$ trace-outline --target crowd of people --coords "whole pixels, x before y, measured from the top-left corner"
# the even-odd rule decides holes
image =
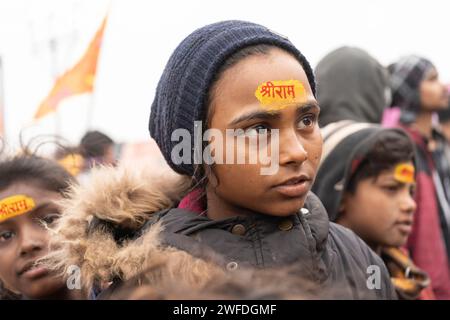
[[[313,70],[306,57],[285,37],[263,26],[249,22],[233,20],[215,23],[195,30],[182,41],[171,55],[160,79],[150,111],[149,130],[167,164],[163,166],[150,161],[144,169],[118,162],[118,144],[100,131],[87,132],[78,145],[60,149],[51,157],[44,157],[22,150],[14,155],[1,155],[0,169],[0,298],[5,299],[392,299],[422,300],[450,299],[450,126],[449,89],[441,82],[436,66],[424,57],[408,55],[385,67],[363,49],[342,46],[325,56]],[[257,154],[267,153],[278,169],[268,175],[261,172],[268,163],[250,156],[255,149]],[[198,126],[211,132],[198,135]],[[220,150],[227,149],[226,158]]]

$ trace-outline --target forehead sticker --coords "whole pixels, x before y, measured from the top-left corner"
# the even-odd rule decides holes
[[[404,164],[399,164],[395,167],[394,172],[394,179],[400,182],[405,183],[414,183],[415,181],[414,175],[415,173],[415,169],[413,165],[412,164],[402,163]]]
[[[0,223],[6,220],[25,213],[31,210],[35,207],[35,203],[33,199],[24,195],[14,195],[0,200]]]
[[[306,95],[306,91],[302,83],[298,80],[275,80],[265,82],[259,85],[255,92],[256,97],[264,108],[270,110],[279,110],[284,108],[290,105],[305,102],[307,99]]]

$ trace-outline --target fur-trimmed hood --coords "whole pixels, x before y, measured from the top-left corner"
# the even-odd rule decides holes
[[[124,280],[134,277],[155,265],[163,263],[168,266],[164,269],[167,276],[179,276],[185,269],[186,281],[198,284],[205,280],[205,275],[213,276],[215,272],[210,271],[215,268],[205,261],[194,258],[183,251],[160,245],[159,234],[162,226],[156,224],[142,235],[131,239],[117,239],[117,229],[131,234],[136,233],[154,213],[173,206],[185,192],[189,185],[189,179],[178,175],[169,169],[152,170],[148,169],[140,171],[132,168],[118,168],[102,167],[93,170],[88,184],[82,186],[74,185],[60,203],[62,210],[62,216],[51,230],[52,234],[50,246],[51,253],[41,261],[50,268],[66,275],[71,266],[78,266],[81,271],[81,284],[84,290],[90,291],[94,284],[106,284],[117,278]]]

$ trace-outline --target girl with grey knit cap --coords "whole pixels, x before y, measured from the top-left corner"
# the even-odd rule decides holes
[[[183,41],[171,57],[160,81],[151,111],[150,131],[171,167],[177,172],[191,176],[200,195],[197,200],[201,212],[193,212],[187,208],[172,209],[159,215],[158,219],[167,224],[166,232],[181,234],[190,239],[194,237],[225,257],[226,265],[231,266],[277,267],[292,263],[305,267],[308,271],[304,276],[315,279],[326,287],[326,283],[340,283],[347,298],[373,297],[388,298],[393,296],[390,284],[384,282],[379,292],[367,290],[366,275],[359,279],[358,274],[368,271],[357,266],[380,265],[382,276],[386,276],[383,264],[354,234],[327,221],[326,214],[318,199],[309,191],[313,182],[321,152],[321,140],[318,125],[319,110],[315,97],[314,75],[304,56],[285,38],[261,26],[242,21],[228,21],[207,26],[196,31]],[[200,121],[205,128],[251,130],[257,134],[275,129],[280,130],[280,168],[278,174],[268,177],[258,174],[259,164],[216,164],[209,168],[184,163],[176,165],[171,157],[175,142],[169,138],[178,127],[194,132],[194,121]],[[255,95],[255,91],[261,83],[296,79],[304,86],[306,99],[303,103],[276,110],[265,110]],[[331,248],[335,248],[337,255],[334,263],[328,260]],[[361,250],[364,254],[351,257],[352,250]],[[192,205],[183,200],[180,207]],[[349,267],[345,270],[338,267],[343,263]],[[196,230],[186,232],[189,227]]]
[[[149,129],[170,167],[191,183],[183,191],[154,182],[147,177],[141,184],[121,183],[120,201],[116,210],[92,210],[80,216],[89,223],[80,228],[84,247],[97,234],[109,240],[108,257],[101,266],[103,281],[114,280],[118,283],[131,277],[127,269],[118,267],[117,263],[109,269],[104,268],[114,260],[114,241],[120,250],[128,246],[143,248],[150,234],[156,230],[162,246],[177,249],[214,263],[231,273],[248,268],[276,268],[287,267],[295,275],[315,284],[308,291],[319,298],[359,299],[394,299],[396,295],[383,262],[361,239],[348,229],[329,222],[328,216],[319,199],[310,191],[322,153],[322,140],[318,125],[319,107],[317,103],[314,76],[308,61],[288,39],[260,25],[243,21],[225,21],[205,26],[195,31],[182,41],[172,54],[160,79],[151,111]],[[238,156],[244,155],[245,162],[222,160],[217,148],[211,151],[208,158],[204,156],[213,141],[207,136],[197,135],[200,129],[215,129],[214,142]],[[277,170],[268,174],[262,174],[262,169],[269,164],[259,159],[255,162],[247,161],[252,148],[270,152],[270,161],[275,162]],[[170,201],[158,205],[147,199],[157,196],[161,198],[161,193],[183,196],[176,204]],[[68,260],[81,264],[82,272],[96,272],[91,261]],[[251,137],[267,137],[268,144],[250,145]],[[120,184],[112,172],[108,172],[108,179]],[[126,211],[127,202],[133,202],[134,211]],[[85,254],[82,245],[70,251]],[[139,203],[149,189],[154,192]],[[149,252],[137,265],[152,257]],[[74,244],[63,236],[61,243]],[[243,147],[236,142],[243,137]],[[93,193],[105,194],[101,189]]]

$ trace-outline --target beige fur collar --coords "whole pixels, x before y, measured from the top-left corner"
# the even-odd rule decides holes
[[[80,267],[82,287],[86,290],[92,289],[94,282],[104,284],[117,277],[127,280],[156,264],[165,263],[167,275],[179,274],[181,270],[186,270],[186,277],[199,285],[199,280],[204,274],[208,264],[181,251],[171,248],[161,248],[158,237],[161,227],[157,224],[135,241],[128,241],[119,246],[108,232],[102,229],[87,233],[90,221],[95,217],[128,228],[139,229],[153,213],[172,206],[188,188],[189,180],[176,174],[171,169],[136,171],[125,168],[113,168],[105,167],[93,170],[89,183],[84,186],[73,186],[66,199],[61,202],[63,214],[54,227],[49,228],[52,233],[51,252],[43,261],[45,265],[66,275],[72,265]]]

